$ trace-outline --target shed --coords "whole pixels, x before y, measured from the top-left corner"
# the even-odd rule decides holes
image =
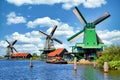
[[[54,51],[49,53],[48,55],[49,59],[51,57],[59,57],[57,56],[62,57],[63,57],[65,53],[65,52],[69,52],[64,48],[59,48]]]
[[[29,58],[33,56],[29,53],[14,53],[13,55],[12,53],[12,58]]]

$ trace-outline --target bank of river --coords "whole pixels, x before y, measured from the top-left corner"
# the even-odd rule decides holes
[[[98,69],[94,69],[92,65],[91,66],[89,65],[90,66],[84,65],[78,65],[77,68],[77,72],[74,72],[73,68],[73,64],[48,64],[43,61],[35,60],[33,61],[34,67],[32,68],[29,67],[29,60],[0,60],[0,80],[120,80],[120,71],[109,71],[108,75],[107,73],[103,73],[103,71]]]

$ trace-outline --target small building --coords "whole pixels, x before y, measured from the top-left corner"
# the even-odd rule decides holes
[[[71,57],[72,56],[65,53],[69,52],[64,48],[59,48],[55,50],[56,51],[51,52],[47,55],[48,57],[48,59],[52,59],[56,57],[61,57],[62,59],[69,60]]]
[[[64,53],[68,51],[67,50],[63,48],[59,48],[54,51],[49,53],[48,56],[49,57],[57,57],[60,56],[58,57],[63,57]]]
[[[28,59],[32,57],[33,56],[29,53],[15,53],[11,55],[11,58],[16,58],[19,59],[17,58]]]

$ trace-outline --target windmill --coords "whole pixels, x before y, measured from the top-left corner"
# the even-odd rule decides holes
[[[75,34],[69,38],[68,37],[68,41],[73,42],[78,39],[79,39],[82,33],[84,33],[84,36],[83,43],[76,43],[75,46],[72,47],[72,52],[75,53],[75,52],[80,54],[76,54],[74,55],[79,56],[80,59],[81,55],[85,57],[83,58],[90,59],[91,56],[94,56],[94,59],[96,55],[95,54],[96,52],[102,50],[102,49],[104,45],[104,44],[100,38],[97,34],[95,29],[97,24],[98,24],[110,16],[110,14],[106,12],[107,13],[103,13],[105,14],[103,15],[94,21],[89,23],[87,23],[87,22],[84,17],[83,17],[81,13],[78,9],[76,6],[75,9],[73,11],[80,21],[84,27],[83,30],[80,31]]]
[[[47,34],[41,31],[39,31],[40,34],[46,37],[46,41],[44,49],[40,51],[43,51],[43,54],[46,54],[50,52],[55,50],[54,44],[53,41],[55,41],[61,44],[63,43],[59,40],[53,37],[53,35],[57,27],[56,25],[55,25],[52,30],[49,36],[48,34]]]
[[[11,43],[7,40],[6,41],[9,45],[7,47],[7,53],[5,57],[7,57],[9,60],[11,58],[11,54],[15,53],[14,52],[14,51],[18,52],[17,51],[14,47],[14,45],[17,41],[16,39],[15,41]]]

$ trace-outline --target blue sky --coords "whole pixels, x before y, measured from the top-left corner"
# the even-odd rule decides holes
[[[33,52],[40,54],[39,49],[44,49],[45,37],[41,36],[38,31],[40,30],[48,34],[49,34],[51,30],[54,25],[58,25],[57,29],[54,35],[57,39],[60,39],[63,43],[62,45],[55,42],[55,47],[58,48],[63,47],[67,49],[69,52],[71,49],[70,45],[71,46],[75,45],[76,42],[82,42],[82,38],[72,43],[67,42],[67,38],[71,36],[77,32],[78,31],[83,29],[83,27],[77,17],[74,15],[73,10],[76,5],[88,22],[95,20],[105,12],[110,12],[111,16],[96,26],[96,30],[99,36],[106,45],[119,44],[120,44],[120,12],[119,5],[120,1],[118,0],[115,1],[111,0],[64,0],[16,0],[0,0],[0,48],[0,55],[5,55],[6,53],[6,46],[8,45],[5,41],[6,39],[10,41],[11,42],[15,40],[16,38],[18,41],[14,47],[20,52],[26,52],[35,53]]]

